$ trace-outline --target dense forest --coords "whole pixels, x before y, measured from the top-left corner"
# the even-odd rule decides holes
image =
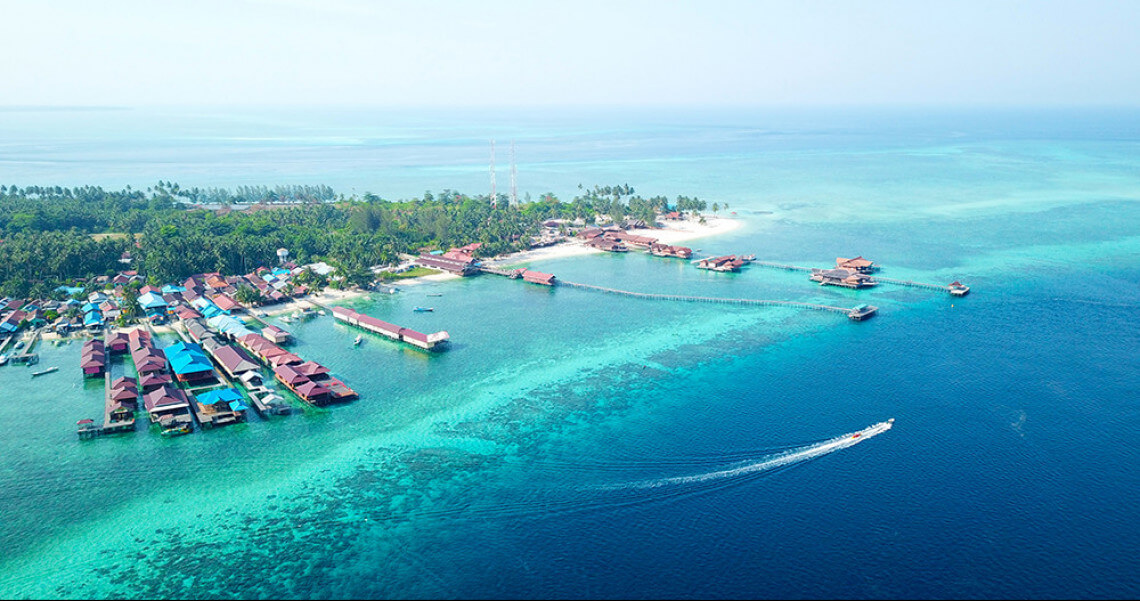
[[[653,224],[658,210],[705,210],[705,201],[680,195],[672,207],[665,197],[641,198],[627,185],[585,188],[571,202],[563,203],[551,192],[511,207],[503,197],[495,204],[486,196],[473,197],[449,190],[409,200],[389,201],[367,193],[362,198],[337,196],[328,186],[241,187],[236,190],[184,188],[175,183],[161,182],[145,190],[108,191],[98,187],[0,186],[0,295],[46,298],[56,286],[77,279],[135,269],[155,283],[180,280],[189,274],[207,271],[238,275],[276,262],[276,249],[286,247],[298,263],[324,260],[338,267],[348,280],[364,284],[371,280],[370,266],[398,263],[398,253],[415,253],[424,248],[446,248],[482,241],[481,257],[525,249],[545,220],[556,218],[595,220],[599,215],[637,218]],[[234,204],[251,205],[234,211]]]

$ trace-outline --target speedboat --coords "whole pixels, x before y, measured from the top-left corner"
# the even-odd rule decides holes
[[[353,342],[354,346],[361,344],[363,340],[363,336],[362,335],[358,335]]]

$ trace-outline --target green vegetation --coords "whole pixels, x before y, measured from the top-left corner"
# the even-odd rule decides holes
[[[501,201],[494,207],[486,196],[472,197],[450,190],[409,200],[388,201],[369,193],[362,198],[337,196],[326,186],[239,187],[235,192],[221,189],[182,189],[177,183],[161,182],[146,190],[108,191],[98,187],[0,186],[0,295],[47,298],[58,284],[135,268],[151,283],[179,281],[192,273],[216,271],[226,274],[240,274],[277,263],[276,249],[284,247],[298,264],[322,260],[336,266],[344,284],[367,284],[372,279],[371,266],[396,264],[400,253],[417,253],[424,248],[444,249],[481,241],[478,256],[492,256],[527,248],[544,220],[560,218],[591,222],[601,214],[618,221],[627,216],[653,224],[658,210],[704,210],[705,201],[679,195],[672,209],[665,197],[641,198],[628,184],[585,189],[569,203],[563,203],[552,193],[541,194],[537,201],[511,206]],[[239,212],[231,204],[252,204]],[[205,208],[196,203],[214,204]]]
[[[382,273],[380,278],[382,281],[386,281],[413,278],[441,273],[440,270],[417,266],[406,271],[398,273]]]

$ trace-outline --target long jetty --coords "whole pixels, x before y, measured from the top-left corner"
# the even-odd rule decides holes
[[[591,290],[606,293],[650,300],[711,303],[738,305],[753,305],[786,306],[841,313],[853,319],[860,319],[874,312],[874,307],[849,308],[820,304],[792,301],[756,299],[691,296],[635,292],[561,280],[557,284],[568,287]],[[870,308],[870,312],[865,311]]]

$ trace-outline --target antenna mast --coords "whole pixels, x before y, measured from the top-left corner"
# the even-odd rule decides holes
[[[510,151],[510,161],[511,165],[510,170],[510,206],[517,206],[518,204],[516,177],[517,173],[515,159],[515,144],[512,139]]]
[[[491,143],[490,177],[491,190],[490,193],[490,199],[492,207],[496,207],[497,205],[496,183],[495,178],[495,144],[492,138]]]

